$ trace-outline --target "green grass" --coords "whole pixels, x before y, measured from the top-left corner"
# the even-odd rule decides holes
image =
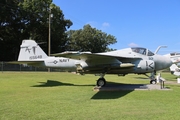
[[[5,72],[0,74],[0,120],[20,120],[24,119],[29,120],[44,120],[48,119],[53,120],[61,119],[68,120],[93,120],[97,119],[110,120],[114,119],[137,120],[141,119],[162,120],[170,120],[168,119],[179,120],[180,118],[179,114],[180,112],[180,85],[176,84],[165,84],[165,86],[170,88],[173,90],[163,91],[156,90],[146,91],[122,91],[100,92],[96,92],[92,90],[99,76],[89,75],[85,75],[83,76],[70,73],[62,73],[54,72],[50,73],[44,72]],[[144,84],[148,84],[149,80],[145,76],[141,75],[136,75],[132,74],[124,77],[119,77],[115,75],[106,75],[105,78],[109,81],[113,83],[123,83]],[[170,81],[170,80],[176,82],[176,77],[167,73],[162,73],[163,77]]]

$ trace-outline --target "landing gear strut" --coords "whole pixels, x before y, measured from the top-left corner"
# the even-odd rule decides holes
[[[155,75],[157,73],[155,71],[151,73],[151,76],[148,76],[146,73],[145,75],[150,78],[150,84],[156,84],[157,82]]]
[[[156,84],[157,82],[156,77],[155,79],[156,71],[155,71],[153,72],[152,72],[150,77],[151,81],[150,79],[150,84]]]

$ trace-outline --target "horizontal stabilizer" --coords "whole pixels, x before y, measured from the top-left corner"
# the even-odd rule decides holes
[[[43,60],[39,60],[37,61],[15,61],[7,62],[5,63],[14,64],[30,64],[41,63],[45,61]]]
[[[26,65],[39,66],[44,66],[44,60],[38,60],[34,61],[17,61],[7,62],[5,63],[14,64],[21,64]]]

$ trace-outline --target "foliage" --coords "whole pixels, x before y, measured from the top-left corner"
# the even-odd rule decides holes
[[[69,44],[68,48],[69,50],[80,51],[89,51],[95,53],[100,52],[104,52],[108,50],[110,50],[110,48],[108,48],[108,46],[117,42],[115,37],[106,33],[105,33],[100,30],[95,29],[97,28],[93,28],[88,24],[83,27],[83,29],[77,30],[71,30],[67,32],[69,40]]]
[[[23,27],[23,23],[21,21],[21,13],[20,9],[18,5],[18,0],[1,0],[0,3],[0,61],[6,58],[7,59],[11,59],[11,58],[15,59],[15,56],[17,56],[19,47],[16,47],[20,44],[20,40],[22,40],[21,29]]]
[[[18,55],[21,42],[25,39],[32,39],[39,43],[45,43],[40,45],[47,54],[48,49],[49,27],[49,18],[50,12],[53,16],[51,19],[51,53],[63,52],[67,50],[90,51],[94,53],[107,51],[112,49],[108,48],[108,46],[117,42],[115,37],[111,35],[105,33],[100,30],[93,28],[89,25],[84,25],[83,29],[77,30],[71,30],[66,32],[69,27],[73,24],[70,19],[65,19],[63,12],[59,7],[52,3],[52,0],[1,0],[0,3],[0,57],[0,61],[8,61],[17,60]]]
[[[0,14],[1,12],[0,19],[0,52],[1,56],[0,57],[0,61],[5,60],[17,60],[17,58],[19,50],[19,44],[20,46],[22,40],[25,39],[33,39],[37,41],[38,42],[43,42],[47,43],[41,46],[46,52],[47,54],[48,39],[49,19],[48,21],[50,9],[51,6],[51,12],[54,16],[51,21],[52,26],[51,33],[53,37],[51,38],[52,44],[53,42],[51,51],[54,52],[58,52],[62,49],[64,50],[65,49],[58,46],[63,46],[67,40],[66,41],[66,36],[65,31],[72,25],[71,21],[64,18],[64,14],[62,12],[59,7],[51,3],[53,1],[49,0],[1,0],[0,3]]]

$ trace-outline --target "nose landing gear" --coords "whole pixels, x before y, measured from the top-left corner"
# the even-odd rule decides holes
[[[150,82],[150,84],[156,84],[157,82],[157,80],[155,79],[151,79]]]

